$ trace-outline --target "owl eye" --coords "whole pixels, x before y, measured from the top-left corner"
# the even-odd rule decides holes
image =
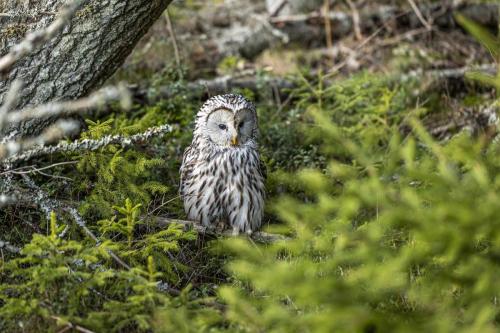
[[[226,130],[227,128],[228,127],[224,124],[220,124],[218,125],[221,130]]]

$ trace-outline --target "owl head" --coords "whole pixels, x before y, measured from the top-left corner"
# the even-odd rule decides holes
[[[195,131],[195,135],[200,136],[218,146],[236,148],[255,143],[258,131],[255,105],[240,95],[230,94],[225,94],[212,97],[204,103],[197,115]]]

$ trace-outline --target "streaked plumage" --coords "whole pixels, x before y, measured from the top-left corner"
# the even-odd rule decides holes
[[[251,233],[260,227],[263,214],[265,193],[264,188],[265,170],[260,161],[256,139],[258,134],[257,116],[254,104],[239,95],[228,94],[216,96],[206,101],[197,114],[193,140],[190,146],[185,150],[181,170],[180,193],[184,203],[184,207],[189,219],[198,221],[205,226],[212,226],[219,222],[223,222],[232,228],[234,234],[241,232]]]

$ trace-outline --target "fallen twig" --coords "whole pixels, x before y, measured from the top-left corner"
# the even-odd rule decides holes
[[[201,225],[198,222],[186,220],[175,219],[163,217],[154,217],[153,219],[158,225],[163,226],[167,226],[171,224],[179,224],[184,226],[187,228],[192,228],[200,234],[207,235],[215,237],[223,236],[224,237],[232,237],[232,231],[226,231],[219,233],[211,229]],[[291,238],[283,235],[266,233],[267,232],[258,231],[251,234],[250,238],[256,242],[261,243],[268,244],[276,242],[290,240]]]
[[[10,124],[16,124],[23,121],[34,118],[43,118],[68,115],[89,110],[93,108],[100,107],[115,101],[119,101],[123,110],[128,110],[131,106],[129,91],[124,86],[112,87],[112,86],[103,88],[93,93],[86,97],[71,101],[56,102],[52,102],[45,104],[13,111],[8,114],[5,121]]]
[[[208,80],[199,80],[191,82],[187,84],[187,91],[206,94],[210,97],[214,95],[226,93],[235,89],[248,89],[253,91],[257,91],[263,87],[272,87],[274,91],[278,91],[282,98],[288,96],[288,90],[295,88],[296,84],[289,80],[283,78],[268,76],[260,77],[256,77],[254,73],[247,76],[232,76],[228,75]],[[133,98],[141,103],[154,103],[159,100],[171,98],[175,93],[170,85],[165,86],[140,88],[138,87],[129,87]]]
[[[268,76],[262,78],[256,77],[223,76],[208,80],[199,80],[188,83],[187,87],[189,91],[199,91],[201,90],[210,96],[227,92],[236,89],[248,89],[256,91],[263,86],[275,88],[281,96],[288,97],[288,91],[298,87],[295,82],[283,78]],[[474,67],[469,66],[456,68],[451,68],[436,70],[416,70],[401,74],[395,75],[395,79],[404,81],[410,78],[419,77],[432,77],[438,79],[462,79],[468,71],[479,71],[492,74],[496,73],[497,66],[494,64],[485,64]],[[144,103],[153,103],[158,100],[171,97],[173,96],[174,92],[170,86],[162,86],[153,88],[131,88],[132,96]],[[331,73],[327,73],[324,78],[326,84],[330,84],[334,82],[329,79],[335,75],[341,68],[347,64],[347,61],[343,61],[333,68]],[[354,51],[354,52],[367,43],[363,42]],[[148,90],[152,90],[151,96],[148,97]],[[371,39],[368,36],[365,40]]]
[[[79,162],[77,161],[64,161],[66,162],[61,162],[52,164],[42,167],[39,168],[34,165],[25,166],[14,169],[11,169],[0,173],[0,177],[1,175],[12,174],[28,174],[45,170],[53,168],[59,166],[71,164],[76,164]]]
[[[199,80],[187,85],[191,88],[202,88],[211,95],[219,94],[230,89],[246,89],[257,90],[260,85],[267,85],[276,87],[281,90],[284,89],[289,89],[295,87],[295,84],[288,80],[276,77],[256,78],[249,78],[228,76],[224,76],[209,80]]]
[[[79,325],[73,324],[67,320],[65,319],[63,319],[57,316],[51,316],[51,318],[57,321],[65,324],[65,327],[57,333],[62,333],[67,331],[73,329],[79,332],[86,333],[95,333],[95,332],[83,327]]]

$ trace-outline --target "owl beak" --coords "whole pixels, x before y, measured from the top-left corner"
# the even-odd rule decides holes
[[[233,146],[237,146],[238,144],[238,138],[237,136],[233,136],[231,140],[231,145]]]

